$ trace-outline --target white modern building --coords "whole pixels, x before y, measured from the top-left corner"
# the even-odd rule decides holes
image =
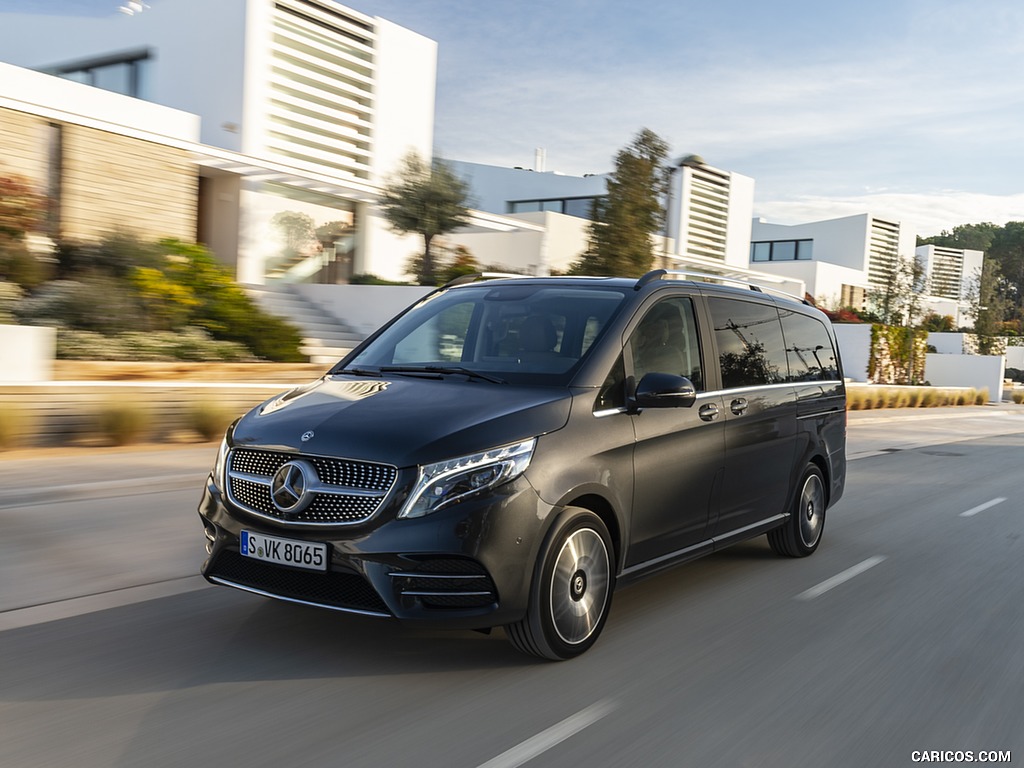
[[[869,289],[885,287],[900,261],[913,258],[916,241],[916,233],[906,224],[866,214],[795,225],[778,225],[757,218],[752,225],[749,258],[751,267],[771,274],[804,280],[807,292],[820,304],[827,307],[849,306],[863,309]]]
[[[329,0],[156,0],[136,15],[120,14],[112,2],[110,16],[100,18],[0,13],[0,60],[195,115],[202,121],[198,141],[188,148],[198,168],[200,202],[196,237],[236,269],[240,281],[340,282],[361,271],[399,279],[415,239],[394,236],[373,209],[381,184],[410,149],[425,158],[431,156],[437,44],[423,36]],[[131,122],[128,114],[109,113],[109,123]]]
[[[926,308],[938,314],[952,316],[954,328],[973,326],[971,299],[977,295],[984,258],[982,250],[959,249],[930,245],[917,247],[915,254],[919,262],[923,266],[929,294],[925,301]]]
[[[453,170],[469,183],[475,207],[495,217],[486,226],[471,226],[444,238],[450,243],[466,247],[483,266],[542,274],[565,269],[580,257],[587,248],[592,205],[607,194],[607,175],[570,176],[542,170],[543,154],[538,150],[538,169],[505,168],[465,162],[452,162]],[[655,238],[656,266],[712,274],[758,282],[802,296],[805,290],[802,280],[751,269],[748,263],[754,188],[754,181],[749,177],[712,167],[693,154],[674,162],[666,205],[666,226],[663,234]],[[497,231],[496,225],[507,226],[506,232]]]

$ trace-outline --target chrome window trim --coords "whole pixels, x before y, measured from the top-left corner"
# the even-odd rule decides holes
[[[716,394],[723,394],[741,392],[745,392],[753,390],[769,389],[790,388],[809,385],[818,385],[841,384],[842,380],[823,380],[821,381],[799,381],[757,385],[753,385],[728,389],[716,390]]]

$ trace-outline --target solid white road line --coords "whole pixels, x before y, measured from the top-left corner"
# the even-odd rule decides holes
[[[0,632],[110,609],[199,590],[211,586],[200,576],[190,576],[156,583],[121,589],[29,607],[0,612]]]
[[[983,511],[1006,501],[1006,498],[1000,497],[987,502],[964,512],[960,513],[959,517],[971,517]]]
[[[800,600],[810,600],[818,597],[884,561],[886,556],[879,555],[870,558],[828,579],[796,596]]]
[[[608,715],[615,709],[615,703],[609,700],[603,700],[588,707],[490,760],[482,764],[479,768],[515,768],[532,759]]]

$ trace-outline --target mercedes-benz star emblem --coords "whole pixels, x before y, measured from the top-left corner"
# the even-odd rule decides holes
[[[306,432],[301,436],[301,441],[306,442],[313,438],[315,433],[311,430]]]
[[[281,512],[287,514],[296,514],[304,509],[312,499],[311,485],[317,476],[314,468],[306,462],[300,461],[289,461],[280,467],[274,474],[271,484],[271,498],[276,508]]]

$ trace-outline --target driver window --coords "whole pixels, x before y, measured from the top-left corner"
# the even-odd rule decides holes
[[[638,382],[646,373],[655,372],[675,374],[689,378],[699,392],[703,389],[703,379],[695,316],[692,300],[687,297],[674,297],[660,301],[649,310],[635,330],[631,338],[632,356],[635,377]]]

